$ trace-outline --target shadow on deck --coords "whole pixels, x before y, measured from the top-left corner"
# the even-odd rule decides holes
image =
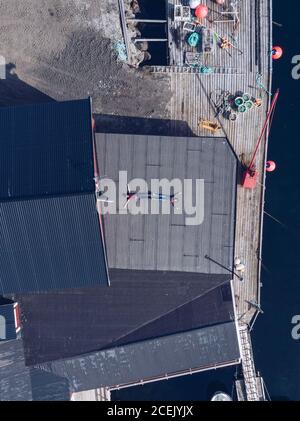
[[[95,114],[96,130],[99,133],[107,133],[130,134],[144,135],[163,136],[183,136],[194,137],[196,136],[185,121],[177,121],[165,119],[159,119],[135,117],[123,116],[118,116],[102,114]]]
[[[94,114],[97,132],[106,133],[132,134],[166,136],[183,136],[193,137],[196,136],[185,121],[165,120],[159,119],[111,115],[103,114]],[[55,101],[54,99],[23,81],[18,77],[15,64],[11,63],[6,65],[6,79],[0,80],[0,107],[23,105]]]

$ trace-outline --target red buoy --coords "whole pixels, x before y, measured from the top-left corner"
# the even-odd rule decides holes
[[[283,54],[283,49],[279,46],[274,46],[272,49],[272,56],[273,60],[277,60],[281,58]]]
[[[204,4],[200,4],[195,10],[195,16],[200,19],[203,19],[207,17],[208,13],[208,7]]]
[[[271,172],[275,171],[276,167],[276,163],[275,162],[270,160],[271,161],[267,161],[266,166],[266,170],[267,172]]]

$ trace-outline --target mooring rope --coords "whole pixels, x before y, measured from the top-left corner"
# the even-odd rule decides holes
[[[272,96],[272,93],[268,91],[267,87],[262,83],[262,76],[263,78],[262,74],[258,73],[257,72],[256,78],[256,82],[257,86],[270,96]]]

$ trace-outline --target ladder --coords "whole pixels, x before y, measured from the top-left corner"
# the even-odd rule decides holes
[[[260,396],[257,383],[257,379],[254,361],[253,355],[252,346],[250,335],[247,325],[244,324],[239,326],[240,341],[241,341],[242,364],[244,380],[247,399],[249,401],[260,401]]]

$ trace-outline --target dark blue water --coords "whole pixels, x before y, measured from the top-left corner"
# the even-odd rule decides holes
[[[166,19],[166,4],[165,0],[155,0],[155,7],[153,7],[153,2],[148,0],[140,0],[139,3],[141,12],[137,17],[141,19],[160,19]],[[145,61],[142,65],[167,65],[167,60],[168,50],[166,42],[150,42],[148,45],[148,51],[151,55],[151,60]],[[164,24],[140,24],[139,29],[141,33],[141,38],[155,39],[159,38],[163,39],[167,38],[167,26]]]
[[[216,391],[223,391],[233,397],[233,380],[235,373],[235,368],[228,367],[228,368],[217,370],[213,370],[197,374],[189,375],[175,379],[152,383],[146,385],[124,389],[117,392],[114,392],[112,398],[118,400],[155,400],[159,401],[170,400],[187,401],[191,400],[196,401],[205,401],[210,400]]]
[[[255,326],[253,337],[254,350],[257,369],[262,373],[272,400],[300,400],[300,341],[293,340],[291,334],[292,326],[291,321],[293,316],[300,314],[300,192],[299,184],[300,160],[300,80],[293,80],[291,74],[292,66],[292,57],[300,53],[300,46],[298,33],[300,13],[300,6],[295,2],[286,2],[286,8],[282,8],[282,2],[274,1],[274,21],[281,23],[282,27],[274,26],[274,44],[281,45],[284,49],[284,57],[279,61],[274,63],[274,78],[273,90],[279,87],[281,91],[270,138],[269,158],[276,161],[278,168],[276,172],[268,176],[266,199],[266,211],[281,221],[284,227],[265,216],[263,258],[265,268],[262,273],[262,305],[264,312],[259,318]],[[230,394],[234,375],[234,369],[229,368],[224,370],[219,370],[129,389],[115,393],[115,399],[148,400],[209,400],[216,390],[224,390]]]
[[[300,6],[297,2],[287,2],[285,9],[279,1],[274,1],[274,20],[282,24],[282,29],[274,25],[274,44],[281,45],[285,52],[283,59],[278,62],[274,63],[274,88],[279,87],[281,90],[280,99],[273,124],[270,140],[269,157],[277,162],[278,170],[268,177],[266,201],[266,210],[287,226],[283,228],[265,216],[263,259],[267,269],[262,272],[263,287],[262,292],[262,305],[265,313],[259,318],[254,331],[254,348],[257,367],[261,370],[271,396],[274,400],[279,399],[300,400],[300,341],[293,340],[291,336],[291,320],[294,315],[300,314],[300,192],[298,183],[300,158],[300,137],[299,132],[300,110],[300,80],[292,80],[291,73],[293,56],[300,54],[300,45],[298,37]]]

